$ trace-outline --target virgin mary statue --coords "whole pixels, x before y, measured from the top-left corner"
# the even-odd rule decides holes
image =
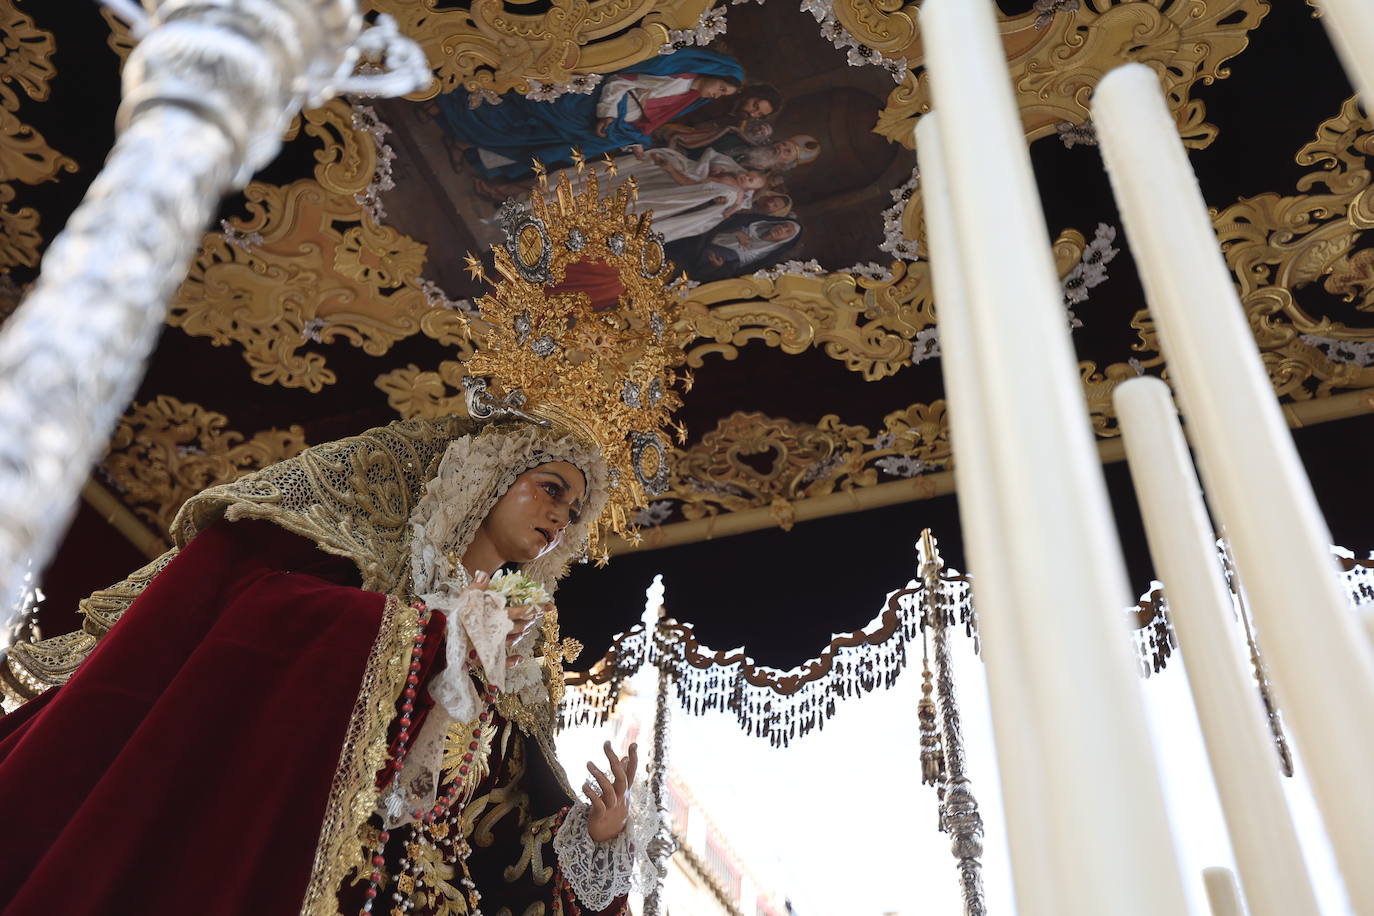
[[[445,916],[622,913],[644,831],[630,814],[636,754],[607,753],[579,801],[552,751],[565,648],[548,598],[606,501],[609,474],[595,444],[566,428],[510,421],[482,427],[467,419],[407,420],[324,445],[188,500],[171,527],[175,550],[82,604],[98,644],[71,677],[0,720],[0,804],[10,828],[0,866],[0,912],[8,916],[323,914],[385,913]]]

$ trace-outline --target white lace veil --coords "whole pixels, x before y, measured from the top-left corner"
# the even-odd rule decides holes
[[[524,566],[524,571],[552,593],[573,558],[583,552],[590,527],[606,504],[608,474],[597,448],[562,430],[541,428],[529,423],[510,423],[488,427],[477,433],[455,439],[448,445],[410,518],[412,534],[411,555],[412,590],[417,596],[464,586],[466,582],[449,581],[449,555],[462,556],[489,512],[518,476],[533,467],[553,461],[566,461],[581,470],[586,478],[585,508],[577,522],[569,525],[559,546]]]

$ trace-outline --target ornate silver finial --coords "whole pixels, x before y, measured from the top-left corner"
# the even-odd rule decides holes
[[[490,392],[488,379],[480,377],[467,376],[462,379],[465,400],[469,415],[472,419],[484,422],[496,421],[508,419],[519,419],[546,428],[551,425],[549,420],[531,415],[521,410],[526,402],[525,394],[517,389],[510,392],[503,398],[498,401]]]
[[[24,560],[45,566],[73,511],[82,482],[107,444],[107,435],[134,394],[166,314],[166,308],[223,193],[244,183],[277,153],[285,127],[301,107],[316,107],[338,92],[406,94],[433,81],[422,51],[385,19],[368,31],[354,0],[115,0],[109,4],[140,39],[125,65],[116,145],[76,211],[45,253],[42,275],[0,332],[0,595],[13,595],[24,577]],[[361,57],[382,61],[385,73],[354,75]],[[0,608],[0,633],[9,615]],[[87,305],[99,301],[98,316]]]

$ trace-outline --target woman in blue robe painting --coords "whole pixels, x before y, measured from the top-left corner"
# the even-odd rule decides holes
[[[709,231],[695,237],[669,242],[665,247],[667,254],[688,277],[700,283],[707,283],[766,268],[779,262],[801,242],[802,224],[796,216],[773,217],[747,212],[737,214],[721,222]]]
[[[551,101],[533,101],[514,91],[502,95],[500,104],[470,105],[470,93],[461,88],[438,98],[439,124],[449,137],[464,148],[464,160],[482,177],[510,180],[530,176],[533,158],[555,168],[571,161],[573,147],[590,157],[627,147],[652,145],[651,135],[670,120],[710,100],[738,93],[743,83],[743,69],[734,58],[705,49],[687,48],[647,60],[611,74],[590,94],[566,94]]]

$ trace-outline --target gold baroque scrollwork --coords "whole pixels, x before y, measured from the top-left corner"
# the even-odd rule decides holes
[[[708,354],[734,360],[742,346],[757,341],[794,355],[815,346],[870,381],[892,376],[912,360],[914,336],[936,323],[928,261],[893,262],[891,279],[876,280],[839,272],[821,277],[785,274],[775,279],[764,276],[746,276],[705,284],[692,290],[684,315],[690,327],[702,340],[687,348],[689,366],[701,367]],[[1083,233],[1068,228],[1054,240],[1053,251],[1059,276],[1064,277],[1077,264],[1087,244]]]
[[[0,183],[0,272],[5,272],[13,266],[37,267],[43,239],[39,229],[39,214],[29,206],[11,210],[9,204],[14,201],[16,193],[12,185]]]
[[[463,7],[440,8],[438,0],[371,0],[372,9],[394,16],[403,32],[421,43],[438,78],[434,84],[414,97],[427,98],[462,86],[499,93],[511,90],[527,91],[538,84],[561,84],[578,74],[611,72],[650,57],[669,40],[669,31],[693,27],[710,0],[554,0],[544,12],[530,14],[512,11],[520,7],[495,0],[472,0]]]
[[[1239,283],[1240,296],[1277,393],[1299,399],[1328,396],[1335,390],[1374,387],[1374,367],[1336,362],[1301,335],[1358,343],[1374,342],[1374,327],[1355,327],[1316,313],[1298,300],[1304,290],[1318,285],[1364,312],[1374,311],[1374,251],[1363,234],[1374,225],[1374,194],[1368,157],[1374,154],[1374,131],[1353,97],[1346,101],[1338,115],[1320,124],[1315,139],[1296,154],[1297,164],[1315,168],[1297,181],[1297,196],[1268,193],[1245,198],[1214,215],[1214,223],[1229,264]]]
[[[56,180],[61,171],[76,172],[78,167],[75,161],[51,148],[40,133],[17,116],[21,103],[20,93],[36,102],[46,101],[50,94],[50,84],[57,71],[51,60],[57,46],[53,34],[36,26],[33,19],[18,9],[13,0],[0,0],[0,182],[20,182],[31,185]],[[38,231],[39,216],[31,207],[10,208],[17,194],[12,184],[0,183],[0,272],[7,272],[15,266],[37,267],[42,238]]]
[[[928,405],[918,404],[885,415],[883,429],[874,435],[867,427],[842,423],[837,415],[826,415],[816,424],[799,423],[754,412],[737,412],[719,421],[697,444],[674,452],[672,486],[666,498],[680,501],[682,514],[689,519],[759,507],[768,507],[784,531],[793,527],[793,501],[879,483],[881,472],[893,477],[910,477],[943,466],[951,456],[944,401]]]
[[[1374,311],[1374,254],[1363,233],[1374,226],[1374,199],[1368,157],[1374,154],[1374,131],[1353,97],[1345,102],[1339,114],[1318,126],[1315,139],[1294,156],[1297,164],[1317,168],[1298,179],[1296,196],[1269,192],[1244,199],[1212,214],[1213,223],[1276,394],[1298,400],[1327,397],[1342,389],[1374,388],[1374,366],[1339,361],[1304,336],[1367,347],[1374,342],[1374,327],[1354,327],[1315,312],[1298,301],[1305,291],[1317,287],[1352,304],[1357,311]],[[1130,363],[1114,363],[1099,371],[1095,363],[1080,364],[1093,422],[1099,436],[1117,435],[1110,395],[1116,384],[1145,370],[1165,366],[1156,328],[1148,309],[1139,309],[1130,322],[1138,337],[1132,348],[1139,356]]]
[[[209,232],[169,312],[168,323],[220,345],[240,344],[255,381],[317,391],[338,379],[321,354],[303,349],[310,343],[345,341],[373,356],[385,354],[395,341],[422,331],[468,356],[472,351],[461,316],[429,304],[420,282],[428,247],[390,227],[376,223],[354,198],[373,180],[377,161],[376,143],[368,132],[355,124],[349,104],[338,100],[304,115],[302,132],[321,141],[314,177],[279,186],[254,181],[246,190],[248,216],[230,220],[231,234]]]
[[[38,132],[15,117],[21,102],[16,86],[31,100],[41,103],[49,98],[51,81],[57,72],[52,60],[57,45],[52,33],[36,27],[33,19],[17,9],[12,0],[0,0],[0,180],[15,180],[31,185],[55,179],[59,171],[76,172],[77,162],[52,149]]]
[[[1038,12],[1002,18],[1000,26],[1028,140],[1054,135],[1059,123],[1082,124],[1090,119],[1088,106],[1093,88],[1104,74],[1127,60],[1145,63],[1159,73],[1168,101],[1186,145],[1198,148],[1209,146],[1218,129],[1205,121],[1204,103],[1191,97],[1192,87],[1229,76],[1225,64],[1248,46],[1248,35],[1270,10],[1268,0],[1085,0],[1074,9],[1062,11],[1037,30]],[[913,73],[889,96],[889,104],[879,115],[877,133],[912,148],[914,120],[931,107],[928,72]],[[848,22],[853,10],[881,5],[884,0],[836,0],[836,15],[861,42],[871,39]],[[901,52],[917,65],[922,53],[914,44]]]
[[[227,429],[228,419],[225,415],[164,395],[143,404],[135,403],[118,424],[100,470],[134,512],[164,533],[185,499],[211,486],[233,481],[248,472],[296,455],[307,446],[301,426],[261,431],[246,439],[243,434]]]
[[[381,375],[375,381],[376,386],[387,395],[388,403],[404,420],[417,417],[435,418],[451,414],[467,416],[465,400],[461,392],[461,380],[466,374],[463,363],[453,360],[443,360],[435,371],[423,370],[412,364]]]
[[[1271,192],[1244,199],[1211,215],[1265,365],[1277,394],[1299,400],[1330,396],[1335,390],[1374,387],[1374,367],[1336,361],[1303,335],[1367,346],[1374,341],[1374,327],[1355,327],[1314,312],[1299,302],[1299,295],[1319,284],[1326,293],[1342,297],[1358,311],[1374,311],[1374,257],[1362,234],[1374,225],[1374,191],[1367,157],[1374,154],[1374,129],[1360,111],[1356,97],[1346,100],[1339,114],[1318,126],[1315,139],[1296,154],[1296,163],[1317,168],[1299,178],[1296,195],[1286,196]],[[1147,368],[1163,364],[1157,332],[1148,310],[1141,310],[1130,321],[1139,338],[1133,349],[1142,355],[1138,364]]]
[[[815,346],[871,381],[893,375],[912,358],[912,339],[920,330],[933,324],[928,266],[922,262],[908,265],[898,261],[890,281],[874,281],[842,273],[819,277],[784,274],[776,279],[746,276],[707,284],[693,290],[686,308],[686,318],[693,331],[706,341],[688,349],[688,364],[698,368],[712,352],[733,360],[740,346],[756,340],[794,354]]]

